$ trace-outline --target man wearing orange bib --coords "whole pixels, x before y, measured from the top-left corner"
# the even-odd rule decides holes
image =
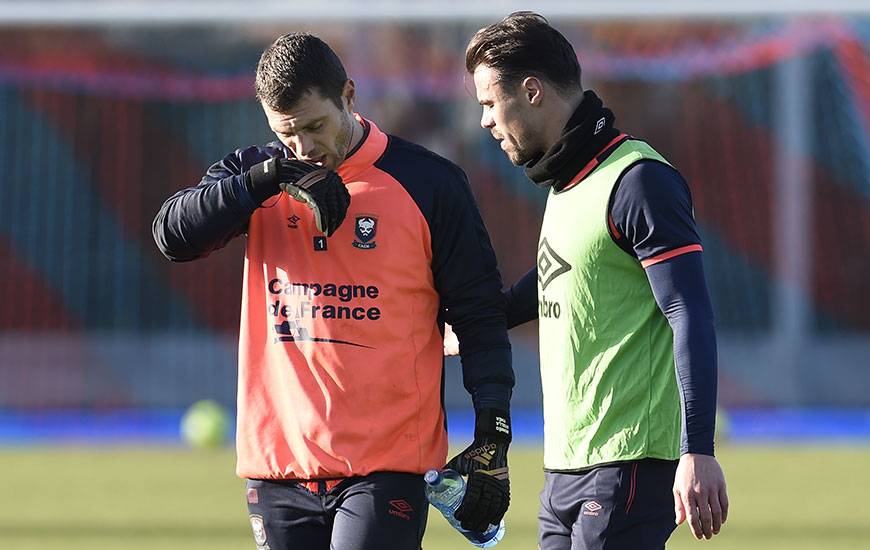
[[[492,247],[462,169],[426,149],[386,133],[354,111],[355,85],[328,44],[309,34],[287,34],[265,49],[257,69],[255,91],[278,142],[236,150],[210,168],[198,185],[180,191],[166,201],[154,220],[153,234],[160,251],[172,261],[187,261],[206,256],[239,235],[247,236],[239,348],[237,473],[247,481],[247,501],[256,544],[260,550],[296,548],[350,550],[420,548],[427,512],[422,473],[446,462],[447,438],[442,400],[444,320],[470,345],[462,349],[463,378],[476,410],[475,442],[453,463],[469,477],[465,501],[456,515],[471,530],[501,520],[509,502],[506,452],[510,441],[509,402],[513,379],[500,279]]]

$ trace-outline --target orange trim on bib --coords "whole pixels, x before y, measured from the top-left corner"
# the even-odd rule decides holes
[[[602,149],[574,178],[562,189],[558,192],[563,192],[569,189],[581,181],[599,165],[600,163],[599,157],[606,152],[612,147],[628,137],[629,134],[621,133],[605,146]]]

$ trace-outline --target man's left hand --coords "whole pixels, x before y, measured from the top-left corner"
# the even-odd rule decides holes
[[[443,340],[444,356],[454,356],[459,355],[459,343],[458,338],[452,329],[452,325],[444,323],[444,336]]]
[[[710,539],[720,532],[721,526],[727,519],[729,504],[723,471],[715,457],[706,455],[688,453],[681,456],[676,473],[673,491],[677,525],[688,519],[691,530],[696,539]]]
[[[461,504],[454,514],[464,529],[480,532],[485,531],[490,524],[498,525],[508,508],[510,500],[510,491],[507,458],[508,447],[511,440],[511,431],[509,414],[495,409],[483,409],[476,414],[475,438],[472,444],[449,462],[446,467],[468,476],[465,495]]]

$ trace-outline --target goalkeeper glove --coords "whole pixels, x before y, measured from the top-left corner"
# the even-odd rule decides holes
[[[449,462],[446,467],[468,476],[465,495],[459,508],[455,511],[454,516],[461,524],[463,528],[472,531],[484,531],[491,524],[498,524],[506,512],[510,501],[510,490],[508,473],[507,454],[511,437],[510,418],[507,412],[491,409],[483,409],[476,414],[475,431],[475,438],[472,444]]]
[[[297,201],[306,203],[312,210],[318,230],[330,237],[344,220],[350,203],[350,195],[340,177],[337,173],[312,163],[292,159],[272,158],[252,167],[248,173],[247,184],[253,198],[258,204],[281,191],[285,192]]]

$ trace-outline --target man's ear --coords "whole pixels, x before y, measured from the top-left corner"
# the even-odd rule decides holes
[[[353,113],[353,108],[355,96],[355,84],[352,79],[348,79],[345,83],[342,93],[342,99],[344,104],[347,111]]]
[[[536,77],[527,77],[522,82],[522,91],[526,100],[533,106],[538,106],[543,100],[545,91],[541,80]]]

